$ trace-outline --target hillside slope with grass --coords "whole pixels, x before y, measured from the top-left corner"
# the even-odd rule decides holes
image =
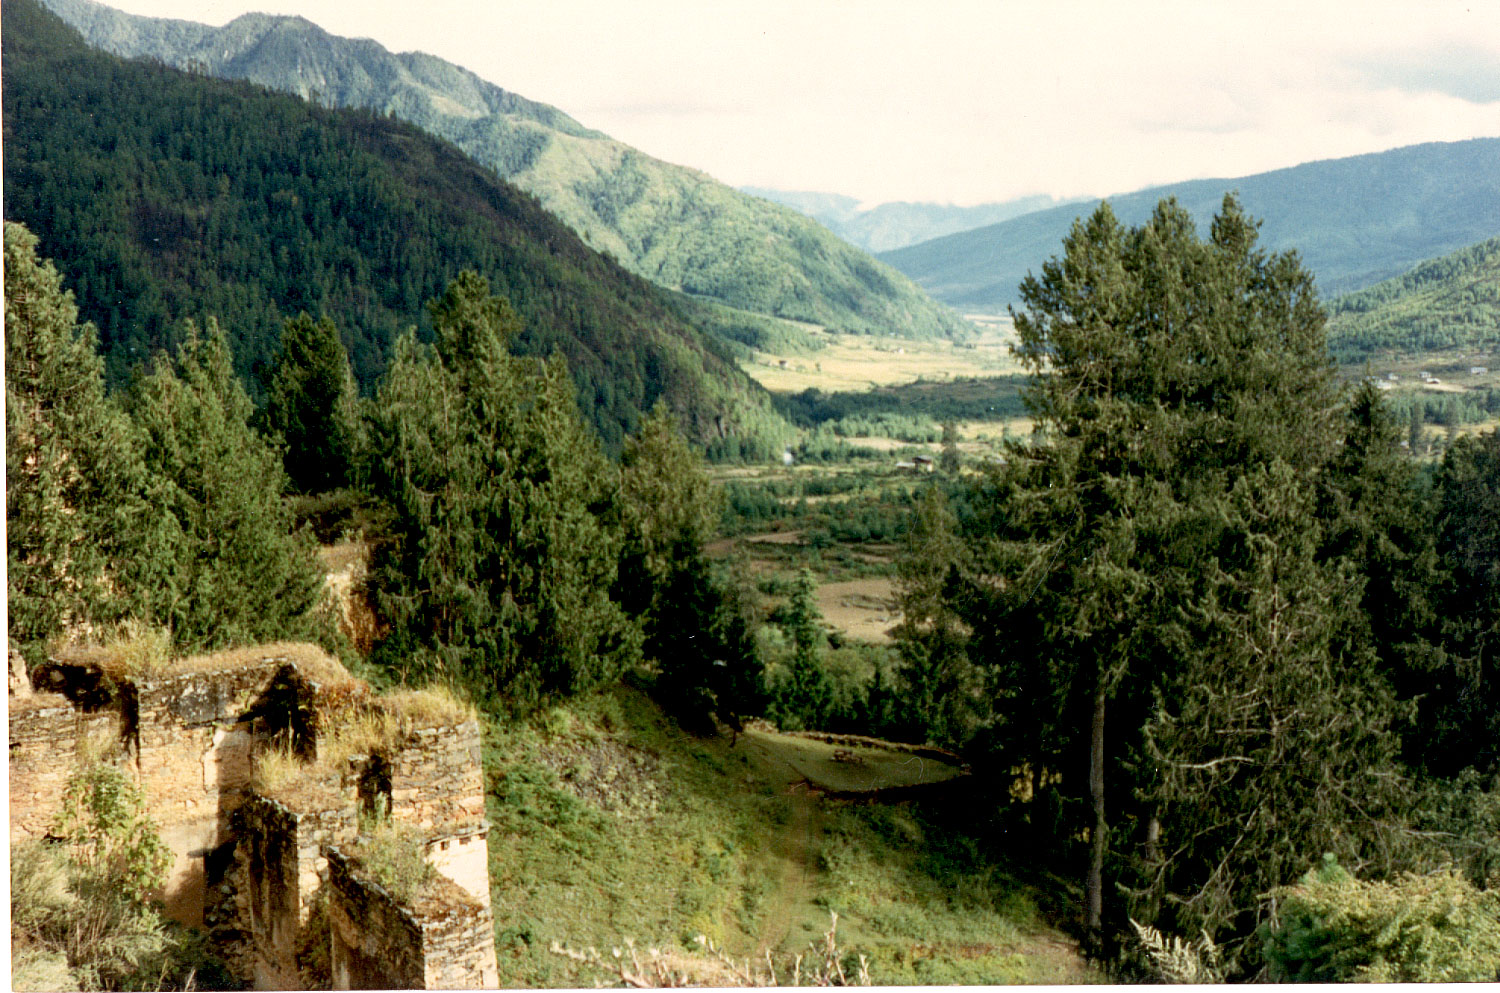
[[[98,47],[128,57],[144,56],[215,76],[249,81],[331,106],[364,108],[399,117],[444,138],[535,197],[595,249],[659,285],[749,311],[846,329],[923,337],[962,335],[967,325],[903,276],[790,208],[741,193],[700,172],[663,162],[579,124],[561,111],[509,93],[450,63],[421,53],[392,54],[374,42],[333,37],[302,18],[245,15],[220,28],[180,21],[135,17],[86,0],[49,0],[49,6]]]
[[[550,949],[556,943],[572,950],[657,947],[682,972],[715,986],[733,979],[698,949],[698,934],[762,971],[769,951],[782,983],[792,983],[783,966],[824,936],[836,912],[838,948],[847,956],[865,955],[874,984],[1070,983],[1092,980],[1072,942],[1044,919],[1044,892],[988,860],[961,830],[964,782],[952,764],[931,756],[752,729],[737,736],[698,738],[685,734],[641,692],[624,687],[541,713],[525,722],[494,722],[488,731],[485,754],[492,881],[502,983],[515,986],[590,986],[610,976]],[[879,790],[933,782],[930,801]]]

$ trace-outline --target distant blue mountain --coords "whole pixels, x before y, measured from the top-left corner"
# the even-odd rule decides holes
[[[1247,212],[1263,221],[1262,246],[1275,250],[1296,249],[1316,277],[1325,298],[1356,290],[1399,274],[1424,261],[1500,234],[1500,137],[1459,142],[1422,144],[1380,153],[1310,163],[1246,177],[1185,182],[1107,198],[1123,224],[1140,225],[1162,198],[1174,195],[1205,231],[1226,192],[1237,191]],[[1061,243],[1075,218],[1091,213],[1098,200],[1055,208],[881,254],[877,257],[903,272],[938,299],[962,311],[999,312],[1016,300],[1019,281],[1061,250]]]
[[[872,252],[889,251],[943,236],[994,224],[1029,213],[1079,201],[1084,198],[1062,200],[1046,195],[1036,195],[970,206],[924,202],[888,202],[863,210],[857,199],[840,194],[781,190],[742,186],[741,191],[792,207],[816,220],[849,243]]]

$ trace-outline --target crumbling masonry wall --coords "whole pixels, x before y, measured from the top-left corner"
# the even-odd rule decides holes
[[[379,753],[276,799],[256,794],[250,786],[255,756],[274,742],[306,745],[318,687],[288,656],[241,654],[194,660],[182,671],[116,686],[87,664],[57,663],[48,671],[31,674],[39,689],[62,688],[69,696],[13,685],[10,700],[11,823],[13,839],[42,837],[56,817],[64,788],[82,750],[125,765],[137,775],[175,860],[164,896],[173,917],[211,931],[235,971],[259,988],[302,988],[298,954],[313,935],[308,924],[317,900],[331,900],[329,848],[354,840],[371,782],[379,785],[393,821],[420,827],[428,856],[455,896],[446,912],[423,921],[417,946],[426,957],[404,975],[415,986],[469,987],[497,985],[478,723],[415,728]],[[357,914],[350,918],[346,900],[346,948],[371,940]]]
[[[445,879],[431,885],[414,906],[405,906],[378,884],[357,874],[357,865],[335,848],[328,849],[330,880],[327,909],[331,942],[332,985],[336,989],[386,989],[395,988],[446,989],[471,987],[492,988],[498,985],[498,971],[493,938],[493,919],[488,907],[482,907],[460,888]]]
[[[162,835],[176,856],[163,894],[169,914],[186,923],[201,925],[213,901],[206,864],[207,857],[230,838],[230,818],[249,794],[252,751],[258,742],[284,728],[289,718],[289,701],[272,706],[271,691],[287,663],[280,658],[266,658],[229,667],[204,669],[135,684],[137,762],[139,777]]]
[[[51,693],[34,693],[21,700],[12,700],[9,715],[10,830],[12,841],[45,837],[60,809],[64,789],[78,759],[80,750],[92,747],[116,761],[129,760],[123,715],[117,710],[107,709],[84,711],[63,696]]]
[[[484,787],[481,760],[481,739],[478,721],[469,721],[456,726],[417,728],[398,746],[380,758],[389,773],[389,809],[393,822],[418,826],[430,838],[426,853],[437,870],[469,893],[485,907],[490,905],[487,843],[488,827],[484,820]]]
[[[305,985],[297,957],[319,890],[328,880],[328,862],[323,852],[324,846],[348,843],[357,834],[357,816],[352,787],[330,782],[320,794],[308,793],[303,798],[309,809],[296,810],[273,799],[254,795],[245,805],[240,820],[239,887],[244,893],[244,918],[248,941],[248,972],[257,989],[297,989]]]

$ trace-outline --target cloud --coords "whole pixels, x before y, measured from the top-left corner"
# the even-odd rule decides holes
[[[1348,64],[1370,84],[1415,94],[1432,93],[1447,95],[1475,104],[1500,103],[1500,54],[1471,46],[1434,48],[1425,51],[1393,53],[1380,57],[1353,60]]]

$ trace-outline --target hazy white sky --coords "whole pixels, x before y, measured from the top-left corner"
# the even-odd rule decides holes
[[[1225,3],[1203,0],[1188,3],[761,0],[749,3],[708,0],[534,0],[480,4],[429,0],[113,0],[110,5],[135,13],[221,24],[248,10],[301,15],[337,35],[373,38],[394,51],[424,50],[470,69],[503,88],[559,107],[581,121],[661,159],[699,168],[730,184],[846,193],[873,202],[901,199],[974,203],[1035,193],[1103,195],[1181,179],[1231,176],[1428,141],[1500,135],[1500,2]]]

